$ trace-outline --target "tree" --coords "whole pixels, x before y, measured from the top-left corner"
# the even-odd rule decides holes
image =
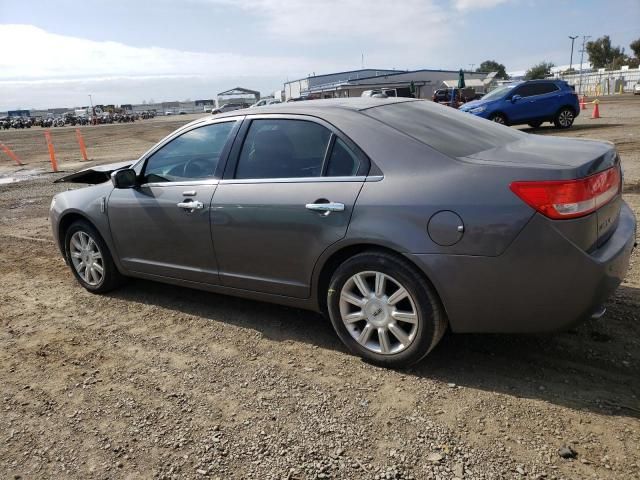
[[[586,47],[590,62],[593,68],[614,68],[626,63],[625,62],[624,48],[618,47],[620,46],[613,47],[609,36],[606,35],[593,41],[587,42]]]
[[[640,38],[639,38],[634,41],[630,43],[630,48],[633,52],[636,58],[640,60]]]
[[[510,79],[506,72],[506,67],[502,64],[501,64],[494,60],[487,60],[482,62],[475,72],[484,72],[488,73],[493,72],[498,72],[495,78],[506,79]]]
[[[527,70],[525,74],[525,80],[543,79],[551,75],[551,70],[555,65],[550,62],[545,62],[543,61]]]

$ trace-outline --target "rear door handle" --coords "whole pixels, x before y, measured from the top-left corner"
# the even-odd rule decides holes
[[[333,202],[329,202],[327,203],[314,203],[306,204],[305,208],[309,210],[328,213],[334,212],[345,211],[345,205],[341,203]]]
[[[199,210],[204,208],[204,204],[202,202],[195,200],[197,201],[186,201],[178,203],[177,204],[178,207],[192,211],[195,210]]]

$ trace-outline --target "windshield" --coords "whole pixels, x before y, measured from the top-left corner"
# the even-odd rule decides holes
[[[499,87],[492,91],[482,97],[482,100],[492,100],[497,99],[502,97],[509,91],[515,87],[515,85],[509,85],[505,86]]]

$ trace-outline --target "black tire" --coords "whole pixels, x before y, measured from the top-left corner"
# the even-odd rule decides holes
[[[351,352],[361,357],[366,361],[379,366],[390,368],[403,368],[419,362],[436,346],[444,334],[448,323],[443,308],[437,295],[433,288],[420,273],[415,266],[401,256],[379,251],[372,250],[355,255],[341,264],[334,273],[331,279],[327,293],[327,306],[331,321],[339,337]],[[340,300],[343,289],[353,276],[359,273],[374,275],[378,272],[390,277],[387,282],[395,280],[409,293],[417,318],[413,340],[396,353],[377,353],[358,342],[350,332],[342,319]],[[372,329],[372,334],[382,343],[376,329]],[[363,313],[367,310],[368,304],[360,307]],[[361,323],[369,325],[369,319],[363,319]],[[395,284],[389,282],[390,288],[396,288]],[[387,337],[397,341],[397,336]],[[375,284],[368,283],[375,290]],[[388,293],[389,298],[394,294]]]
[[[109,250],[106,244],[97,230],[89,223],[85,221],[79,220],[71,225],[67,231],[64,239],[65,253],[68,265],[79,283],[87,290],[92,293],[105,293],[114,289],[121,285],[125,281],[123,277],[117,269]],[[99,282],[92,284],[87,281],[78,271],[75,266],[72,256],[72,249],[71,242],[74,235],[79,232],[86,234],[95,244],[101,256],[100,266],[102,267],[103,271],[102,277]]]
[[[561,129],[566,129],[571,127],[575,119],[575,111],[570,107],[564,107],[559,110],[554,118],[554,124],[556,128]]]
[[[501,113],[493,113],[495,114],[491,115],[489,119],[494,122],[500,124],[507,126],[509,125],[507,119],[505,115]]]
[[[543,122],[541,121],[535,121],[533,122],[529,122],[528,125],[532,128],[536,129],[540,127],[541,126]]]

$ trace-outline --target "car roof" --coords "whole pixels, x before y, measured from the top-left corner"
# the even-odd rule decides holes
[[[394,103],[402,103],[414,101],[422,101],[411,98],[399,98],[393,97],[385,99],[366,97],[358,97],[354,98],[328,99],[278,103],[261,107],[257,110],[246,110],[247,115],[268,114],[292,114],[316,116],[324,112],[334,111],[338,110],[342,111],[347,110],[355,112]],[[223,118],[229,116],[236,116],[245,113],[243,110],[219,114],[214,118]]]

